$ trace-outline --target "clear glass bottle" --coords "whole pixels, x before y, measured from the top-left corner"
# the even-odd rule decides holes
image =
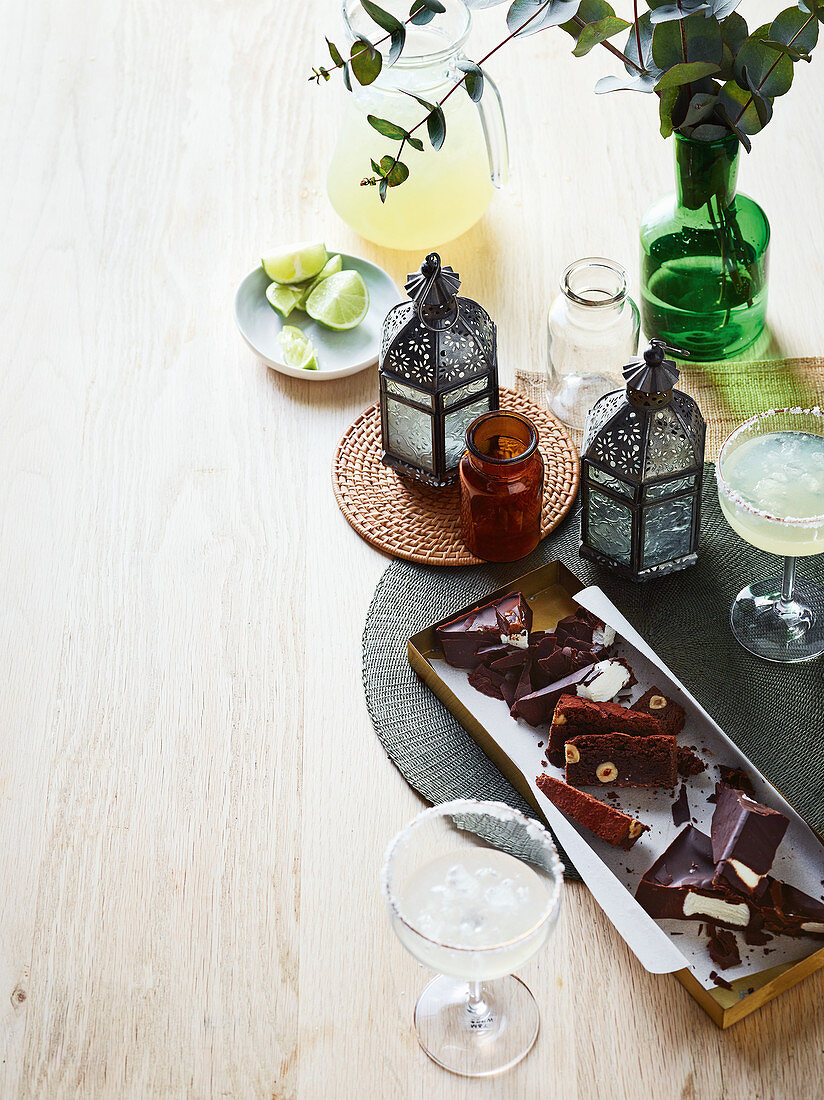
[[[638,308],[628,294],[625,268],[606,258],[590,257],[575,261],[566,268],[561,279],[561,293],[550,306],[547,319],[547,401],[550,411],[569,427],[583,430],[589,409],[605,394],[623,386],[622,370],[625,363],[637,354],[640,327]]]
[[[675,134],[676,191],[653,204],[640,226],[642,261],[642,303],[645,333],[688,351],[694,360],[722,360],[738,354],[757,340],[764,328],[767,302],[770,225],[764,212],[755,201],[736,191],[740,144],[734,134],[708,143]]]
[[[485,73],[483,98],[475,104],[454,82],[463,75],[457,65],[466,58],[463,49],[471,29],[471,14],[463,0],[442,0],[445,9],[426,26],[407,25],[404,50],[392,67],[385,65],[375,82],[361,87],[353,78],[351,94],[344,93],[343,111],[327,178],[328,197],[339,216],[360,235],[377,244],[394,249],[428,251],[468,231],[483,216],[496,190],[505,184],[508,173],[507,135],[500,95],[491,78]],[[411,172],[406,183],[389,191],[386,202],[381,204],[377,186],[361,186],[362,179],[371,175],[370,162],[397,150],[397,143],[380,136],[367,121],[370,114],[413,129],[427,113],[414,96],[435,104],[451,92],[444,105],[447,139],[438,152],[431,147],[424,127],[415,135],[424,141],[424,151],[405,149],[403,157]],[[343,0],[343,18],[350,42],[359,34],[375,40],[377,28],[358,0]],[[402,21],[408,21],[409,0],[381,0],[381,6]]]
[[[484,560],[505,562],[518,560],[533,550],[540,541],[544,469],[535,427],[527,417],[511,411],[493,411],[481,415],[470,424],[466,434],[467,448],[459,467],[461,495],[461,527],[464,540],[471,553]]]

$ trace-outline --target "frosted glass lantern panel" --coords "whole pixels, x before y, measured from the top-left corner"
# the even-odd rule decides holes
[[[466,429],[475,418],[490,409],[490,396],[488,395],[482,399],[462,408],[446,414],[445,419],[445,450],[446,468],[449,469],[455,466],[466,449]]]
[[[692,475],[687,477],[671,479],[664,482],[647,486],[645,490],[645,498],[649,500],[659,499],[670,496],[693,487],[695,483],[695,477]]]
[[[588,473],[590,480],[603,485],[618,493],[632,498],[634,495],[634,486],[609,474],[594,466],[588,466]]]
[[[385,382],[386,392],[399,396],[409,401],[431,408],[433,399],[428,393],[421,392],[395,380],[386,378]]]
[[[433,428],[433,416],[424,411],[387,398],[388,449],[395,457],[430,471],[434,471],[432,434]]]
[[[488,376],[476,379],[444,395],[443,400],[443,408],[447,409],[475,394],[483,392],[488,387],[489,381]]]
[[[675,411],[669,406],[655,412],[650,418],[644,474],[645,478],[655,477],[669,473],[677,473],[694,466],[696,461],[693,445]]]
[[[693,497],[669,501],[644,509],[643,528],[643,568],[653,567],[662,563],[674,560],[690,553],[692,536]]]
[[[629,507],[594,489],[590,489],[587,513],[587,544],[595,550],[620,563],[629,565],[631,561],[632,515]]]

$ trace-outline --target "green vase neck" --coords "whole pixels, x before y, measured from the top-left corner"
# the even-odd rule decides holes
[[[692,210],[698,210],[710,203],[725,210],[735,198],[740,143],[734,135],[712,142],[699,141],[675,134],[676,191],[679,205]]]

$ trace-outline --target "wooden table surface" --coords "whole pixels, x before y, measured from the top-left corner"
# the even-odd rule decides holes
[[[376,370],[319,385],[269,372],[243,345],[232,323],[232,291],[268,244],[312,237],[377,260],[400,282],[421,257],[378,249],[358,239],[330,210],[323,183],[340,89],[306,82],[337,23],[336,0],[98,0],[3,4],[0,79],[3,370],[0,412],[0,651],[3,689],[0,700],[0,1097],[584,1098],[820,1097],[824,982],[821,973],[722,1035],[674,979],[646,974],[581,884],[567,887],[562,925],[551,947],[522,971],[542,1007],[544,1027],[535,1052],[511,1074],[487,1083],[461,1081],[440,1071],[420,1053],[411,1029],[412,1004],[427,975],[393,938],[377,890],[384,844],[421,806],[384,754],[367,717],[360,680],[360,636],[369,599],[387,560],[360,540],[339,515],[329,484],[330,459],[344,427],[376,394]],[[566,262],[599,253],[625,261],[636,283],[636,227],[643,209],[671,184],[671,148],[658,137],[653,100],[638,95],[593,96],[593,81],[616,68],[600,49],[578,62],[565,35],[551,30],[501,52],[491,68],[506,101],[514,169],[511,183],[476,229],[442,251],[499,323],[502,382],[543,358],[543,314]],[[774,349],[802,356],[824,350],[821,194],[824,57],[814,56],[741,167],[742,185],[766,207],[774,227],[770,309]],[[497,41],[504,8],[479,16],[476,43]],[[752,28],[778,10],[764,0],[747,0]]]

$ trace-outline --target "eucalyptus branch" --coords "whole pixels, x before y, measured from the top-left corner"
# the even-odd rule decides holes
[[[328,81],[331,73],[350,64],[355,55],[351,50],[349,57],[345,59],[341,56],[331,67],[322,66],[317,69],[313,68],[311,77],[307,78],[309,82],[316,82],[320,85],[321,79]],[[408,26],[425,6],[421,4],[413,4],[410,14],[402,23],[404,27]],[[392,32],[386,34],[381,38],[370,44],[375,50],[392,38]]]
[[[776,59],[764,75],[759,83],[754,90],[759,92],[779,63],[783,54],[777,51]],[[803,32],[816,18],[815,14],[811,13],[803,24],[786,45],[790,48],[796,40]],[[734,120],[734,125],[738,124],[748,108],[753,104],[755,92],[751,92],[749,98],[747,99]]]
[[[639,61],[643,61],[639,22],[638,5],[638,0],[633,0],[634,26]]]

